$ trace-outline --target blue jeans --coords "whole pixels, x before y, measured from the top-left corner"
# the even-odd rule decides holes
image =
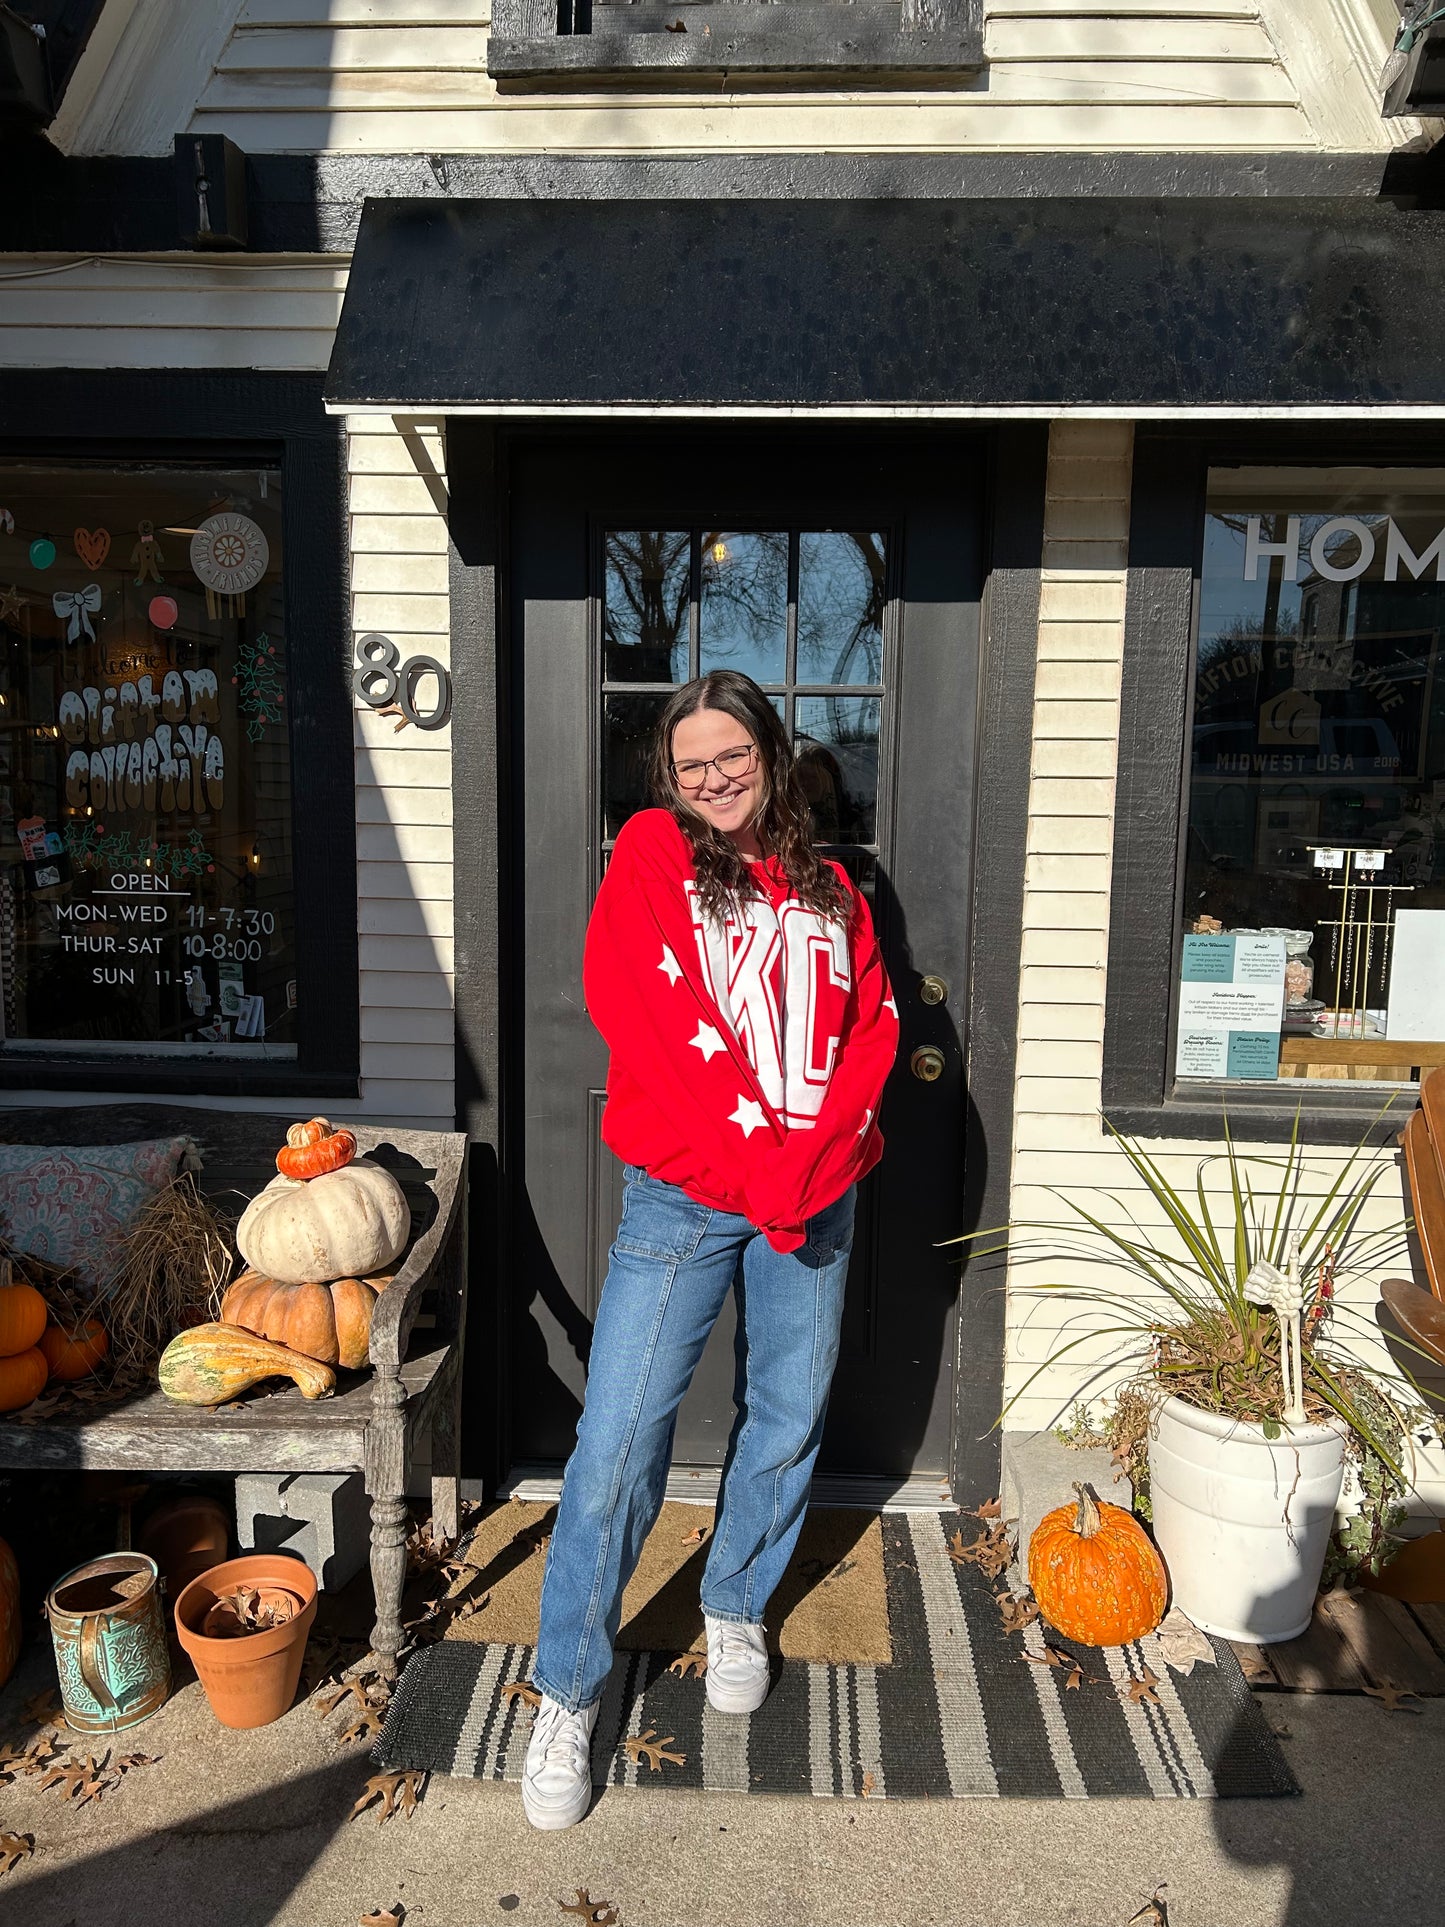
[[[700,1591],[705,1613],[737,1623],[759,1624],[800,1532],[837,1354],[854,1216],[855,1186],[809,1221],[803,1247],[780,1255],[746,1218],[698,1204],[676,1187],[626,1167],[623,1212],[595,1325],[586,1398],[546,1560],[534,1684],[573,1711],[599,1700],[610,1669],[624,1590],[663,1502],[677,1411],[730,1287],[738,1304],[737,1411],[725,1457],[715,1527]]]

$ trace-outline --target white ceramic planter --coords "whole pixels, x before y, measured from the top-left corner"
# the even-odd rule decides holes
[[[1309,1623],[1342,1483],[1344,1442],[1338,1429],[1317,1425],[1281,1429],[1280,1437],[1268,1440],[1259,1425],[1206,1413],[1173,1396],[1166,1399],[1148,1447],[1155,1537],[1170,1573],[1173,1601],[1197,1626],[1218,1636],[1261,1644],[1287,1640],[1303,1633]]]

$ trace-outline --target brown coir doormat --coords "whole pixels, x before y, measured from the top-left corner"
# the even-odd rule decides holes
[[[767,1614],[768,1645],[786,1659],[826,1664],[890,1665],[892,1657],[879,1516],[860,1510],[811,1509],[807,1515],[797,1548]],[[461,1554],[479,1575],[464,1583],[468,1598],[486,1602],[451,1624],[446,1638],[486,1644],[535,1645],[547,1542],[556,1516],[555,1504],[503,1500],[484,1514],[465,1541]],[[619,1650],[680,1652],[705,1646],[699,1589],[712,1531],[712,1514],[703,1507],[669,1501],[647,1541],[637,1571],[624,1595]]]

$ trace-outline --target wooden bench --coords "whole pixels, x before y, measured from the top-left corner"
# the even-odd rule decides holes
[[[256,1389],[234,1405],[215,1411],[173,1404],[155,1387],[111,1406],[84,1406],[27,1422],[20,1414],[0,1418],[0,1467],[237,1473],[363,1473],[371,1505],[371,1570],[377,1606],[372,1649],[379,1668],[393,1675],[403,1642],[400,1611],[406,1572],[407,1473],[414,1442],[430,1434],[434,1519],[449,1537],[457,1533],[459,1404],[465,1329],[465,1137],[458,1133],[356,1127],[359,1152],[394,1172],[412,1210],[412,1237],[393,1280],[377,1301],[372,1320],[369,1373],[342,1374],[334,1397],[309,1402],[294,1388]],[[205,1161],[197,1184],[217,1207],[235,1216],[275,1173],[274,1152],[284,1126],[273,1116],[153,1105],[14,1110],[0,1113],[0,1140],[16,1143],[87,1145],[189,1135]]]

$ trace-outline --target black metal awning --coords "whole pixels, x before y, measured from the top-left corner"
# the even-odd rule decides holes
[[[1439,288],[1445,281],[1445,214],[1365,200],[1072,201],[700,200],[367,201],[327,383],[329,408],[396,412],[835,411],[881,414],[1093,407],[1112,409],[1439,407],[1445,404],[1445,348],[1438,329]]]

